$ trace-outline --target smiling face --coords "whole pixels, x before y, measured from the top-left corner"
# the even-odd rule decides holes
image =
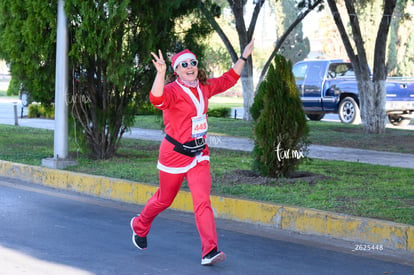
[[[175,71],[180,78],[181,80],[190,82],[196,80],[198,75],[198,69],[197,65],[193,66],[196,62],[191,62],[195,60],[193,59],[185,59],[176,67]],[[184,64],[182,63],[186,63],[187,65]],[[193,63],[193,65],[192,64],[190,63]]]

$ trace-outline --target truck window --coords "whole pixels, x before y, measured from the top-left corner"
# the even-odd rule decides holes
[[[344,77],[355,77],[355,73],[352,67],[352,64],[350,63],[333,63],[335,64],[330,64],[327,77],[329,78]]]
[[[313,81],[318,82],[322,81],[324,77],[323,74],[323,66],[319,64],[312,64],[309,69],[306,75],[307,82]]]
[[[307,63],[303,63],[301,64],[295,64],[297,65],[293,66],[292,71],[297,81],[298,80],[304,80],[306,72],[308,65]]]

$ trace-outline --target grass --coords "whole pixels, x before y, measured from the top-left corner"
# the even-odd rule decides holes
[[[334,146],[374,150],[383,151],[405,153],[414,153],[414,131],[409,131],[392,128],[387,128],[385,134],[365,134],[361,125],[349,125],[337,122],[325,122],[307,121],[310,128],[310,133],[309,138],[312,144],[316,144],[330,146]],[[243,120],[228,118],[221,118],[209,117],[209,133],[211,134],[252,138],[253,134],[253,123]],[[157,116],[137,116],[134,127],[150,129],[162,129],[162,118]]]
[[[308,160],[300,166],[299,170],[323,175],[327,178],[312,184],[300,181],[291,184],[276,182],[265,185],[255,185],[248,182],[231,183],[225,176],[231,171],[251,169],[252,159],[250,153],[211,148],[212,194],[231,196],[338,212],[352,215],[377,218],[414,225],[414,190],[412,180],[414,176],[414,169],[394,168],[367,164],[336,161]],[[70,153],[78,160],[79,165],[67,169],[74,171],[125,179],[154,184],[158,183],[158,172],[156,168],[158,154],[159,142],[123,139],[117,154],[112,160],[91,160],[77,153],[77,148],[70,142]],[[414,153],[414,132],[395,129],[387,129],[384,135],[365,135],[361,126],[348,125],[331,122],[317,122],[309,121],[310,130],[310,139],[313,144],[348,147],[405,153]],[[0,125],[0,159],[32,165],[41,165],[42,159],[53,155],[53,132],[47,130]],[[227,118],[218,118],[210,117],[209,122],[209,130],[211,134],[252,138],[253,123]],[[162,129],[162,118],[158,116],[137,116],[134,127],[153,129]],[[239,107],[243,104],[241,99],[222,98],[210,100],[210,107]],[[183,189],[188,188],[184,182]]]
[[[23,127],[19,127],[4,125],[0,125],[0,159],[21,163],[33,165],[41,165],[41,159],[53,155],[53,131],[46,131],[33,128]]]
[[[235,184],[225,180],[226,173],[240,169],[251,169],[252,159],[249,153],[211,148],[212,194],[233,196],[275,203],[299,206],[331,211],[359,216],[378,218],[408,224],[414,225],[414,190],[413,186],[414,170],[365,164],[336,161],[312,160],[307,161],[300,166],[299,170],[324,175],[328,178],[311,184],[301,181],[289,184],[276,183],[264,185],[254,185],[247,182],[239,182]],[[159,142],[123,139],[117,155],[112,160],[91,160],[82,155],[76,153],[76,147],[70,142],[70,152],[78,160],[79,165],[67,169],[74,171],[126,179],[154,184],[158,183],[158,172],[156,168],[158,154]],[[0,159],[15,162],[33,165],[40,165],[42,159],[53,155],[53,132],[48,130],[0,125]],[[366,138],[362,138],[354,128],[342,124],[326,123],[310,123],[311,131],[315,132],[314,137],[322,140],[324,134],[331,132],[330,136],[327,140],[338,138],[337,143],[347,139],[348,132],[361,140],[358,144],[362,144]],[[217,132],[227,132],[227,128],[247,128],[239,132],[248,132],[248,126],[242,124],[234,125],[235,121],[225,119],[216,124],[214,119],[210,119],[211,128],[217,128]],[[412,138],[412,134],[405,131],[397,132],[392,131],[391,140],[395,140],[396,136],[408,136]],[[146,123],[155,127],[154,117],[145,117]],[[139,126],[145,122],[138,121]]]
[[[226,107],[230,108],[233,107],[243,107],[243,98],[231,97],[225,97],[215,96],[209,99],[209,108],[213,108]]]

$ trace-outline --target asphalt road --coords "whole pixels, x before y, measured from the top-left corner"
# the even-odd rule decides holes
[[[142,206],[128,204],[88,197],[83,195],[55,190],[27,183],[14,179],[0,178],[0,274],[118,274],[287,274],[291,275],[310,274],[414,274],[414,259],[409,255],[401,256],[389,251],[352,251],[358,246],[346,242],[300,235],[257,226],[222,220],[217,220],[220,249],[226,252],[228,260],[213,267],[205,267],[200,265],[200,243],[192,214],[169,210],[162,213],[155,221],[148,238],[149,246],[146,251],[138,251],[131,242],[130,218],[142,209]]]
[[[20,101],[15,101],[8,98],[9,99],[1,98],[0,96],[0,123],[3,124],[9,124],[13,125],[15,122],[14,109],[14,105],[16,105],[16,111],[18,121],[20,119],[22,114],[22,110],[23,110],[23,116],[27,115],[27,108],[22,108],[21,103]]]

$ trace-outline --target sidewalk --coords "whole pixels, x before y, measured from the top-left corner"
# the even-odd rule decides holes
[[[317,145],[311,145],[309,148],[309,152],[308,157],[312,158],[330,160],[334,160],[366,163],[371,164],[414,169],[414,154],[408,154],[385,152],[369,150],[356,149]],[[252,140],[245,138],[232,137],[209,135],[207,138],[208,147],[245,151],[252,151],[254,145]],[[165,136],[161,130],[156,130],[136,128],[133,128],[123,136],[126,138],[141,139],[146,140],[161,141]],[[19,120],[19,125],[29,127],[54,130],[54,121],[46,119],[30,119],[24,118]],[[0,124],[7,124],[14,125],[14,119],[4,119],[0,117]]]

